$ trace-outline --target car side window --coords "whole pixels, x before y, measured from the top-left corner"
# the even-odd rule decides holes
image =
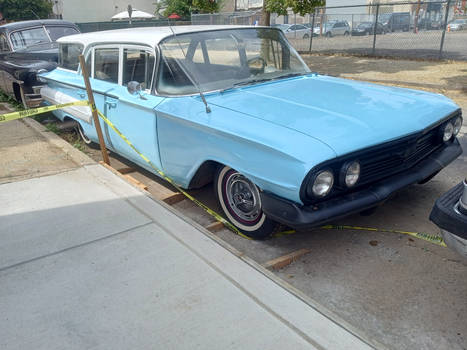
[[[96,48],[94,52],[94,78],[100,80],[116,83],[118,84],[119,60],[119,48]]]
[[[6,36],[4,34],[0,34],[0,52],[9,52],[10,50],[10,49]]]
[[[122,83],[125,87],[130,81],[135,81],[141,84],[143,89],[149,89],[151,85],[155,59],[153,54],[148,52],[144,50],[136,49],[129,49],[125,48],[123,51],[123,78]]]

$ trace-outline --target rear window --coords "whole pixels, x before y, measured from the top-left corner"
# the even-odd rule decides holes
[[[47,26],[46,24],[46,29],[52,41],[55,41],[60,38],[64,36],[72,35],[80,33],[73,27],[61,26]]]
[[[70,70],[77,71],[79,66],[79,56],[83,50],[83,45],[79,44],[71,44],[65,43],[63,44],[59,44],[59,61],[58,66],[62,68]]]

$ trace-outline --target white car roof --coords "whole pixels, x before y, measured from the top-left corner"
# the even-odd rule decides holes
[[[156,46],[165,38],[174,34],[169,26],[165,26],[163,27],[144,27],[123,29],[86,33],[73,35],[62,37],[56,41],[60,43],[78,43],[82,44],[86,47],[91,44],[99,43],[103,44],[108,43],[127,43],[147,45],[154,48]],[[254,26],[226,25],[192,25],[188,26],[172,26],[173,31],[177,34],[205,31],[228,29],[249,28],[259,28]]]

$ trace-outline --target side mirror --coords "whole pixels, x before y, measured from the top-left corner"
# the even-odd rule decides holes
[[[142,88],[141,84],[136,81],[129,81],[127,85],[127,89],[130,94],[135,95],[139,94],[142,90]]]

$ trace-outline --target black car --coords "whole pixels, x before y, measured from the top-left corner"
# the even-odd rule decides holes
[[[418,21],[417,26],[419,30],[423,30],[421,29],[428,30],[437,30],[441,29],[441,22],[440,20],[436,20],[429,18],[420,18]]]
[[[382,23],[386,32],[403,31],[409,31],[411,23],[411,17],[409,12],[394,12],[396,13],[380,14],[377,20]]]
[[[36,80],[36,73],[42,71],[49,71],[55,68],[58,60],[58,47],[55,41],[59,38],[65,36],[79,33],[78,27],[74,24],[70,22],[59,20],[34,20],[30,21],[16,22],[0,26],[0,89],[5,93],[18,101],[28,108],[37,106],[41,103],[40,89],[43,84]]]
[[[375,23],[373,22],[361,22],[361,23],[356,26],[356,27],[352,29],[351,35],[354,36],[370,35],[374,34],[375,30]],[[385,32],[384,27],[381,23],[377,23],[376,26],[376,34],[384,34]]]

